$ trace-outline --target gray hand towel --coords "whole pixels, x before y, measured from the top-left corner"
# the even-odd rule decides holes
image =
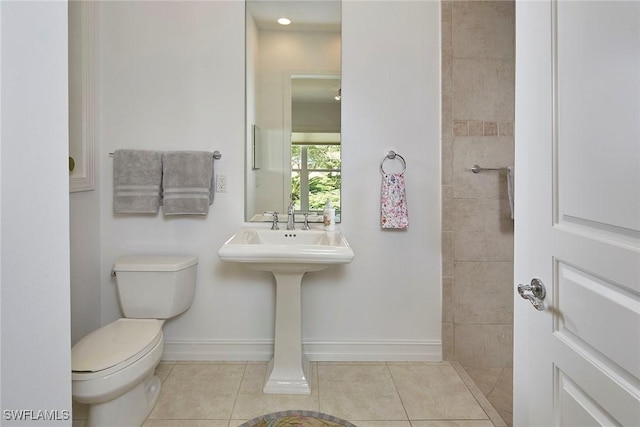
[[[162,163],[161,152],[142,150],[114,150],[114,194],[113,205],[115,213],[157,213],[160,205],[160,187],[162,179]]]
[[[198,151],[176,151],[163,153],[163,181],[163,215],[184,215],[188,214],[207,215],[209,207],[213,202],[214,181],[213,164],[213,153]]]

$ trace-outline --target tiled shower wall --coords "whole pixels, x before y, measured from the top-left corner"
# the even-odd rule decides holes
[[[507,195],[506,172],[482,172],[474,175],[470,169],[474,163],[484,167],[505,167],[514,163],[514,140],[513,135],[515,47],[514,19],[515,5],[513,1],[450,1],[442,0],[442,109],[443,281],[443,347],[445,360],[456,360],[466,367],[489,368],[512,367],[513,332],[513,227]]]

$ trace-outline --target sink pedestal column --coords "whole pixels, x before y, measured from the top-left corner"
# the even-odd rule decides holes
[[[273,271],[276,281],[276,300],[275,323],[274,356],[268,365],[265,384],[263,389],[263,393],[280,394],[310,394],[309,362],[302,353],[301,328],[301,283],[304,273],[279,272]]]

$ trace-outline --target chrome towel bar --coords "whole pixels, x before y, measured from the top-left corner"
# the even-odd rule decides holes
[[[507,169],[507,167],[492,168],[488,168],[482,167],[476,164],[474,164],[471,169],[472,173],[476,173],[484,171],[506,171]]]
[[[216,150],[216,151],[213,152],[213,157],[215,160],[219,160],[222,156],[220,152]],[[108,153],[109,157],[113,157],[114,153],[112,152],[110,152]]]

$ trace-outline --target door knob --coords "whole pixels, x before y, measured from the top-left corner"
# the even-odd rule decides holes
[[[535,308],[540,311],[543,311],[545,308],[543,301],[546,295],[546,291],[544,285],[540,279],[535,278],[531,280],[530,285],[518,284],[518,292],[523,299],[528,299]]]

